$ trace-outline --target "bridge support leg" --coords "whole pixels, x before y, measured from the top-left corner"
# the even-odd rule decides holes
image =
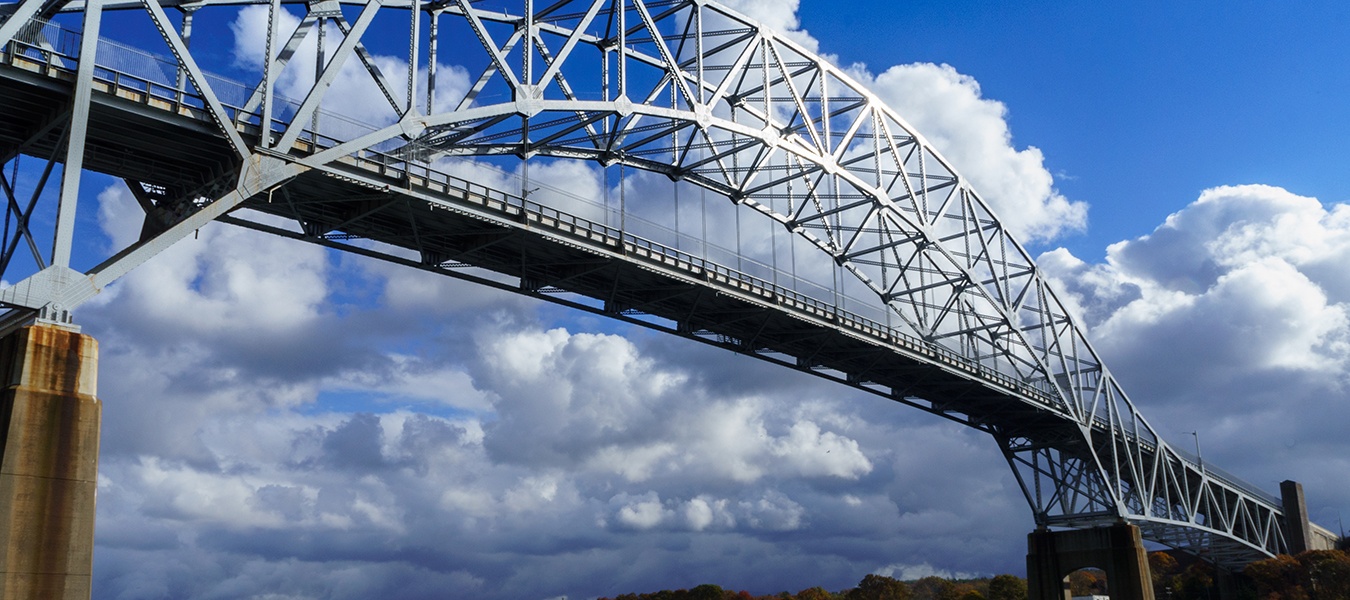
[[[1215,567],[1215,585],[1218,600],[1235,600],[1240,597],[1238,591],[1236,575],[1231,571],[1223,567]]]
[[[1112,600],[1155,600],[1146,553],[1138,527],[1127,524],[1082,530],[1054,531],[1039,529],[1028,536],[1029,551],[1027,556],[1028,600],[1068,600],[1071,596],[1065,579],[1073,572],[1085,568],[1098,568],[1105,571],[1108,581],[1108,594]]]
[[[94,517],[101,406],[96,396],[97,343],[93,338],[64,327],[42,324],[25,327],[0,340],[0,438],[0,600],[38,599],[89,600],[91,592]]]

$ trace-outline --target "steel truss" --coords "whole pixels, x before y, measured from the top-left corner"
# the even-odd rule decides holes
[[[511,289],[715,343],[860,387],[989,432],[998,441],[1041,526],[1078,527],[1128,521],[1140,525],[1147,537],[1234,566],[1286,550],[1279,500],[1173,449],[1137,411],[1029,255],[970,186],[910,125],[844,71],[781,35],[709,0],[410,1],[26,0],[0,6],[7,118],[0,129],[0,151],[7,162],[25,154],[47,160],[36,187],[2,176],[7,218],[0,276],[16,254],[30,254],[37,272],[0,291],[0,303],[58,320],[134,267],[212,220],[221,220]],[[709,262],[537,204],[438,173],[428,165],[443,156],[558,156],[636,167],[709,189],[799,235],[871,291],[902,325],[894,329]],[[142,238],[86,272],[70,268],[80,170],[104,171],[125,179],[146,214]],[[269,12],[266,59],[238,101],[224,102],[224,84],[201,68],[188,43],[193,19],[234,16],[215,8],[263,3]],[[163,42],[149,51],[171,57],[175,82],[117,69],[96,39],[105,12],[143,12]],[[385,119],[350,134],[331,134],[330,90],[343,66],[359,64],[389,105]],[[372,23],[391,14],[408,28],[407,86],[397,87],[368,51]],[[439,106],[435,87],[439,39],[476,39],[476,51],[453,57],[477,77],[454,106]],[[320,42],[314,82],[298,103],[277,97],[276,80],[311,34]],[[51,253],[41,253],[30,218],[56,163],[63,164]],[[82,34],[71,34],[45,22],[62,12],[80,14]],[[295,31],[279,31],[283,4],[306,11]],[[296,229],[247,218],[244,208],[292,219]]]

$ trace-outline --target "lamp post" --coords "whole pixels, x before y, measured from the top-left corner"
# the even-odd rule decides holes
[[[1203,458],[1201,452],[1199,439],[1198,430],[1190,432],[1193,436],[1195,440],[1196,451],[1197,458],[1201,472],[1204,473],[1204,467]]]

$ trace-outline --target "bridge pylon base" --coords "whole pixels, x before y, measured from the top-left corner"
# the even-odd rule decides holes
[[[0,600],[54,599],[59,600],[88,600],[91,594],[93,541],[101,408],[96,392],[97,342],[91,337],[61,326],[40,324],[23,327],[0,340]]]
[[[1135,525],[1123,524],[1081,530],[1053,531],[1041,529],[1029,534],[1027,562],[1028,586],[1028,600],[1068,600],[1071,596],[1067,581],[1068,576],[1075,571],[1086,568],[1097,568],[1105,571],[1108,581],[1108,594],[1112,600],[1155,600],[1147,556],[1139,530]]]

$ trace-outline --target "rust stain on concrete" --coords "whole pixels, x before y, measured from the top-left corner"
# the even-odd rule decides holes
[[[97,344],[93,338],[59,326],[35,325],[21,329],[0,341],[0,466],[0,600],[40,598],[88,600],[90,592],[101,402],[96,398]]]

